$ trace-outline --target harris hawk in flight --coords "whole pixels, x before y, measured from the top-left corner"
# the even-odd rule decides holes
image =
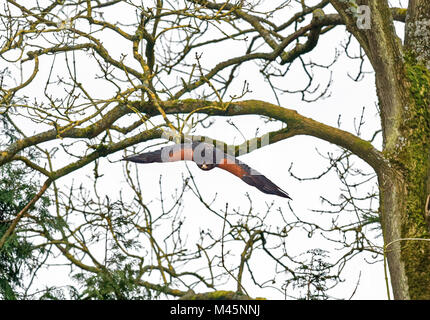
[[[179,161],[189,160],[195,162],[199,168],[206,171],[217,167],[233,174],[238,177],[246,183],[257,188],[262,192],[267,194],[271,194],[290,199],[292,198],[283,190],[262,174],[239,160],[235,157],[230,155],[208,143],[193,141],[195,142],[183,143],[165,147],[155,151],[144,153],[123,158],[122,160],[140,163],[157,163]]]

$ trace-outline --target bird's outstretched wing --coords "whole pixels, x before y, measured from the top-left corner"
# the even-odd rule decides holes
[[[229,155],[225,154],[225,156],[216,166],[229,172],[235,175],[241,179],[246,183],[257,188],[262,192],[267,194],[271,194],[286,198],[291,199],[287,192],[286,192],[276,185],[270,180],[265,176],[241,161]]]
[[[235,175],[248,184],[255,187],[266,194],[271,194],[291,199],[287,192],[276,186],[273,182],[263,175],[250,167],[236,158],[223,152],[210,144],[197,142],[172,145],[165,147],[159,150],[123,158],[123,160],[141,163],[168,162],[186,160],[190,160],[196,163],[204,170],[209,170],[215,167],[225,170]]]
[[[156,163],[177,161],[186,160],[193,160],[193,149],[191,143],[185,143],[183,144],[178,144],[170,146],[167,146],[158,150],[144,153],[123,158],[122,160],[135,162],[140,163]]]

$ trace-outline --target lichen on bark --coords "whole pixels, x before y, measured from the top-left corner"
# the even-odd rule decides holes
[[[430,243],[425,241],[405,239],[430,239],[430,233],[425,217],[425,204],[428,192],[427,183],[429,168],[430,134],[430,74],[429,70],[410,53],[405,55],[405,78],[409,96],[409,103],[405,106],[402,121],[399,130],[401,134],[398,138],[397,152],[393,155],[393,159],[403,175],[405,187],[405,213],[403,214],[401,235],[403,240],[401,245],[402,249],[401,257],[405,265],[405,270],[407,274],[410,299],[430,299],[430,251]]]

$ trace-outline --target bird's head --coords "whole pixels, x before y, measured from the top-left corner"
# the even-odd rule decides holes
[[[213,169],[215,166],[215,164],[208,164],[204,163],[202,164],[197,164],[198,167],[203,170],[207,171]]]

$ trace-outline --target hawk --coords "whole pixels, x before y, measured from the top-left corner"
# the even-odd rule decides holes
[[[165,147],[155,151],[135,155],[123,158],[122,160],[140,163],[157,163],[189,160],[195,162],[199,168],[206,171],[217,167],[233,174],[238,177],[246,183],[257,188],[262,192],[267,194],[271,194],[290,199],[292,198],[283,190],[262,174],[236,158],[226,153],[210,144],[202,142],[189,142]]]

